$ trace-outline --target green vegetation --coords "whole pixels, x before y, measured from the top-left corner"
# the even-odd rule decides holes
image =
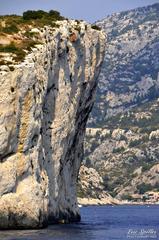
[[[23,13],[23,19],[26,20],[44,19],[52,20],[55,21],[60,20],[64,20],[64,16],[63,18],[58,11],[51,10],[48,12],[46,12],[42,10],[35,11],[29,10]]]
[[[99,30],[97,31],[101,31],[101,28],[100,27],[96,25],[92,25],[92,29]]]
[[[149,162],[143,162],[142,167],[142,172],[144,172],[149,170],[153,167],[154,163],[152,162],[153,163]]]
[[[16,55],[12,58],[17,62],[19,62],[23,61],[26,55],[26,54],[25,50],[30,51],[31,51],[32,48],[35,47],[36,43],[37,44],[41,42],[34,41],[30,39],[31,40],[26,40],[22,41],[21,45],[17,45],[13,42],[12,42],[8,45],[0,45],[0,52],[12,53]],[[9,64],[9,61],[8,64],[2,60],[0,63],[0,65]]]
[[[23,13],[23,19],[25,20],[36,19],[40,19],[46,16],[46,12],[45,12],[41,10],[35,11],[29,10]]]
[[[81,198],[85,198],[83,197],[87,196],[83,190],[79,187],[79,186],[78,184],[77,193],[77,197]]]
[[[113,153],[121,153],[126,149],[123,147],[119,147],[121,148],[115,148],[113,149]]]
[[[8,45],[0,45],[0,52],[16,53],[18,49],[13,42]]]
[[[13,15],[10,15],[6,16],[0,16],[0,33],[1,35],[5,34],[9,34],[11,35],[19,32],[21,24],[23,21],[22,22],[22,17],[20,16]]]
[[[123,195],[122,195],[121,199],[124,200],[133,201],[134,199],[131,195],[127,194]]]
[[[154,188],[151,184],[147,184],[143,183],[139,185],[138,184],[137,188],[139,192],[139,194],[144,194],[145,192],[153,190]]]
[[[58,27],[58,25],[56,23],[57,20],[64,20],[65,18],[61,16],[59,12],[57,11],[51,10],[48,12],[41,10],[35,11],[29,10],[25,12],[24,11],[23,16],[11,15],[4,16],[0,16],[0,31],[1,35],[3,33],[10,34],[17,33],[22,29],[27,31],[28,25],[32,25],[32,27],[42,27],[46,25],[49,25],[53,27]]]
[[[12,24],[7,27],[2,28],[2,32],[9,34],[18,33],[19,31],[18,27],[14,24]]]
[[[126,130],[132,129],[130,130],[132,130],[136,128],[141,133],[145,133],[149,134],[152,131],[159,129],[159,108],[157,107],[153,108],[151,107],[154,103],[155,105],[156,100],[152,100],[147,103],[142,104],[141,106],[134,109],[130,112],[129,112],[122,114],[117,114],[117,115],[110,118],[106,121],[101,121],[98,125],[99,128],[104,128],[113,129],[120,128]],[[151,117],[138,119],[135,117],[136,113],[140,113],[138,112],[149,112],[151,113]],[[151,108],[151,112],[150,110]]]
[[[12,58],[17,62],[22,61],[24,58],[26,53],[25,53],[23,49],[16,47],[16,45],[12,42],[11,44],[7,45],[3,46],[5,45],[0,45],[0,52],[4,52],[16,54],[14,55],[17,55]],[[4,63],[4,61],[2,61],[1,64],[2,66]]]
[[[123,141],[127,142],[127,138],[123,135],[121,135],[120,140],[121,141]]]
[[[81,27],[80,26],[76,26],[75,29],[77,31],[80,33],[81,31]]]
[[[142,105],[131,110],[131,112],[126,112],[115,116],[111,118],[106,121],[101,122],[98,126],[102,129],[110,129],[112,133],[113,130],[118,128],[126,131],[130,131],[131,138],[129,138],[127,134],[120,135],[120,141],[124,140],[126,143],[125,148],[114,148],[112,155],[106,154],[105,159],[108,163],[109,175],[105,176],[104,158],[103,158],[101,162],[96,160],[94,163],[92,161],[91,167],[94,167],[104,178],[104,182],[105,190],[109,192],[112,196],[116,196],[119,191],[119,189],[131,186],[131,181],[138,176],[146,174],[146,171],[149,171],[152,167],[158,163],[159,156],[158,151],[158,138],[150,139],[149,134],[153,131],[159,129],[159,103],[157,99],[143,104]],[[94,143],[97,143],[97,139],[101,140],[101,136],[94,136],[86,141],[91,144],[88,147],[94,151],[96,147]],[[155,186],[147,185],[140,185],[137,192],[143,193],[144,191],[153,190],[155,189]],[[111,135],[107,137],[104,137],[103,141],[111,139]],[[154,149],[153,155],[152,157],[150,149]],[[115,159],[111,167],[111,158]],[[87,156],[89,159],[89,152],[87,152]],[[93,149],[91,147],[93,141]],[[134,171],[139,170],[136,172]],[[100,140],[99,143],[100,146]]]
[[[142,141],[143,140],[138,139],[134,139],[136,140],[132,140],[129,144],[130,149],[131,147],[135,147],[139,145]]]
[[[121,172],[117,170],[118,171],[115,171],[111,174],[108,176],[109,175],[104,175],[103,177],[103,181],[104,189],[109,192],[111,196],[115,197],[117,193],[116,194],[116,189],[121,185],[119,184],[123,184],[123,178],[121,176]]]
[[[23,22],[26,23],[29,21],[32,21],[32,24],[36,27],[42,27],[46,25],[50,25],[52,27],[58,27],[58,24],[56,24],[56,21],[60,20],[64,20],[65,18],[61,16],[59,12],[57,11],[51,10],[48,12],[46,12],[42,10],[35,11],[29,10],[23,13]]]
[[[30,38],[38,36],[38,33],[29,31],[28,29],[24,34],[24,36],[27,36],[25,37]]]
[[[94,150],[86,155],[92,159],[92,166],[103,176],[107,173],[108,177],[105,181],[105,189],[113,196],[124,189],[123,193],[135,193],[136,188],[134,182],[138,185],[142,183],[142,179],[147,179],[146,184],[140,185],[136,193],[142,193],[148,190],[154,190],[155,186],[151,186],[153,178],[155,183],[157,172],[153,174],[152,171],[148,172],[152,167],[158,164],[159,155],[158,146],[158,133],[149,135],[153,131],[159,130],[159,100],[158,102],[159,93],[157,85],[157,80],[159,69],[157,49],[159,38],[157,32],[157,27],[159,16],[159,3],[156,6],[148,8],[133,11],[121,13],[117,16],[112,16],[104,21],[106,22],[100,24],[109,31],[107,35],[108,47],[106,50],[108,56],[105,59],[103,66],[101,78],[102,82],[97,91],[96,103],[93,110],[88,127],[97,127],[103,129],[108,129],[112,132],[117,128],[125,130],[125,136],[119,135],[117,139],[113,135],[107,138],[105,136],[102,142],[101,137],[93,136],[87,144],[89,150]],[[131,43],[139,41],[142,36],[144,43],[144,47],[140,49],[139,44],[136,48],[137,54],[131,53]],[[153,79],[152,83],[143,94],[144,82],[144,77]],[[121,140],[125,140],[124,144],[125,150],[119,148]],[[94,142],[99,142],[98,149],[94,152],[96,146]],[[112,113],[117,114],[109,119],[107,117]],[[121,183],[118,183],[119,176],[121,179]],[[124,198],[129,199],[129,196],[124,196]],[[121,110],[129,110],[124,112]],[[121,171],[120,175],[117,171]],[[121,35],[126,33],[126,36]],[[109,91],[112,92],[109,96]],[[126,46],[127,50],[123,48]],[[145,78],[145,85],[147,81]],[[93,141],[93,148],[91,147]],[[128,192],[129,189],[133,191]],[[106,78],[106,84],[104,81]],[[115,113],[122,112],[119,114]]]
[[[41,41],[39,33],[35,32],[31,32],[31,29],[35,27],[36,28],[41,28],[49,25],[54,28],[59,27],[56,23],[57,20],[62,20],[65,18],[61,16],[59,12],[52,10],[48,12],[42,11],[43,10],[33,11],[29,10],[25,12],[24,11],[23,16],[12,15],[0,16],[0,35],[4,38],[8,39],[12,41],[10,44],[0,44],[0,52],[3,53],[12,53],[14,54],[13,58],[16,62],[20,62],[24,59],[26,54],[37,44],[41,43]],[[2,59],[0,63],[0,65],[6,64],[9,65],[9,61],[8,63]],[[7,37],[7,35],[14,35],[12,34],[17,34],[12,37]]]
[[[91,167],[91,161],[88,156],[87,158],[86,156],[85,162],[87,167]]]

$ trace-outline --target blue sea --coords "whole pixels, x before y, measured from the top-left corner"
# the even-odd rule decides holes
[[[80,209],[82,218],[81,222],[77,224],[57,225],[50,226],[46,229],[39,230],[11,231],[0,231],[0,240],[124,240],[129,239],[133,240],[140,239],[144,239],[148,240],[152,239],[159,240],[159,205],[142,206],[126,205],[121,206],[95,206],[83,207]]]

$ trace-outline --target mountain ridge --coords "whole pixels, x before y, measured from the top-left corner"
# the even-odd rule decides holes
[[[113,15],[97,23],[96,24],[105,31],[107,36],[106,41],[106,53],[105,58],[99,79],[99,85],[97,91],[97,99],[92,114],[92,119],[89,120],[90,126],[97,123],[95,122],[103,121],[119,112],[137,105],[152,98],[158,97],[159,81],[158,83],[159,63],[158,53],[159,17],[158,11],[159,4],[154,4],[154,5],[142,8],[139,8],[132,11],[128,11]],[[98,119],[94,116],[98,114]],[[157,93],[155,97],[154,91]],[[146,10],[147,15],[144,14]]]
[[[159,125],[158,112],[159,82],[159,8],[159,4],[157,3],[150,6],[137,8],[137,9],[114,14],[95,23],[106,32],[106,53],[104,62],[99,79],[96,102],[87,125],[85,145],[85,154],[84,165],[95,169],[102,178],[105,185],[105,191],[121,200],[125,199],[133,201],[151,201],[153,197],[149,197],[147,191],[158,191],[157,169],[159,151],[158,146],[158,131]]]

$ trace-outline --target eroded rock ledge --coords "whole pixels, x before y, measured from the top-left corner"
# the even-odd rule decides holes
[[[44,44],[39,45],[26,57],[24,62],[19,65],[15,66],[15,70],[11,72],[2,72],[0,80],[0,229],[17,228],[38,228],[47,226],[48,222],[65,221],[65,222],[76,221],[80,219],[76,196],[76,181],[83,153],[83,140],[85,132],[85,127],[88,116],[93,104],[97,80],[104,53],[104,36],[102,32],[94,30],[90,26],[83,22],[79,23],[78,29],[76,21],[64,21],[60,24],[60,28],[53,31],[51,28],[47,27],[41,32]]]

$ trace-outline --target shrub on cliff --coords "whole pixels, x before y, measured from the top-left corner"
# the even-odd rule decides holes
[[[128,194],[124,194],[126,195],[122,195],[121,198],[123,200],[133,201],[134,200],[132,196]]]
[[[59,12],[54,10],[50,10],[48,14],[48,16],[56,20],[62,20],[65,18],[61,16]]]
[[[15,53],[17,50],[17,48],[13,42],[9,43],[11,44],[4,46],[6,45],[0,45],[0,52],[2,52]]]
[[[115,148],[113,149],[113,153],[121,153],[126,149],[123,147],[118,147],[120,148]]]
[[[35,11],[31,10],[29,10],[23,13],[23,19],[25,20],[36,19],[40,19],[44,17],[44,16],[48,14],[44,11],[42,10]]]
[[[16,33],[18,33],[19,29],[18,28],[15,24],[10,24],[12,25],[2,28],[2,32],[9,34]]]
[[[143,183],[137,186],[138,191],[139,189],[139,194],[144,194],[145,192],[153,190],[154,187],[150,184],[147,184]]]
[[[138,146],[142,141],[143,140],[137,139],[130,141],[129,146],[130,148]]]
[[[100,31],[102,29],[100,27],[96,25],[92,25],[92,29]]]
[[[46,19],[55,21],[58,20],[62,20],[65,18],[63,17],[62,17],[58,11],[51,10],[48,12],[46,12],[42,10],[33,11],[35,10],[33,10],[29,10],[23,13],[23,19],[26,20],[30,20],[43,19],[41,20],[45,19],[46,21]]]
[[[21,42],[21,46],[17,46],[14,42],[12,42],[8,45],[0,45],[0,52],[14,53],[13,61],[14,59],[16,62],[20,62],[23,61],[26,55],[26,52],[23,50],[26,50],[30,52],[32,48],[33,48],[37,45],[35,44],[40,44],[40,42],[36,41],[34,41],[30,39],[31,40],[24,40]],[[4,65],[4,62],[2,61],[1,60],[0,65]]]

